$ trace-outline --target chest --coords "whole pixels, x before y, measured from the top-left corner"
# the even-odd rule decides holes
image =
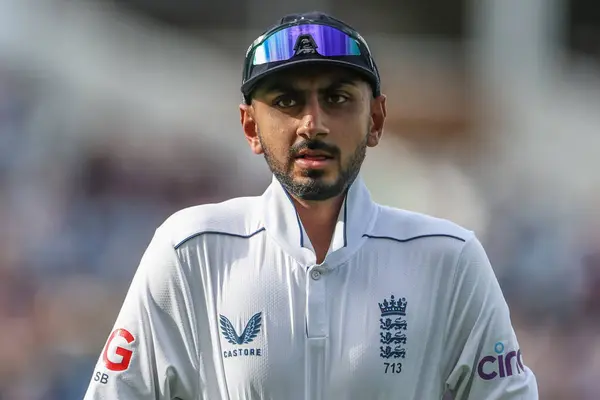
[[[211,280],[211,311],[207,315],[215,327],[211,333],[219,352],[214,352],[214,366],[223,377],[225,389],[231,398],[262,399],[322,399],[333,398],[356,399],[374,398],[383,399],[414,398],[422,390],[439,390],[430,380],[437,374],[443,343],[444,309],[441,300],[443,275],[435,272],[438,266],[398,255],[385,256],[366,247],[341,265],[299,266],[284,254],[273,251],[259,253],[251,258],[230,260]]]

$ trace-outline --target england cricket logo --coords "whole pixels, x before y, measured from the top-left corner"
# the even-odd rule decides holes
[[[387,360],[394,361],[398,359],[404,359],[406,356],[406,350],[404,346],[407,342],[407,337],[405,332],[407,328],[406,314],[407,302],[405,298],[396,299],[395,295],[391,295],[390,299],[384,299],[379,305],[381,314],[380,323],[380,357]],[[402,369],[402,362],[384,362],[385,369],[384,373],[400,373]]]

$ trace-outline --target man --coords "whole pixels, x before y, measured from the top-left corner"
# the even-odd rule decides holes
[[[474,234],[448,221],[374,204],[358,173],[368,148],[379,144],[386,115],[386,97],[380,93],[380,77],[365,40],[349,26],[321,12],[287,16],[253,43],[246,54],[242,87],[244,101],[240,108],[242,129],[253,153],[263,154],[275,178],[263,195],[185,209],[171,216],[157,231],[144,256],[93,375],[86,399],[261,399],[286,400],[353,399],[440,399],[445,391],[452,391],[456,399],[538,399],[535,377],[525,365],[509,317],[509,311],[485,253]]]

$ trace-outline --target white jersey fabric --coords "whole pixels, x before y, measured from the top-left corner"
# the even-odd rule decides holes
[[[448,221],[375,204],[360,177],[350,187],[339,216],[331,246],[325,261],[317,266],[315,253],[286,191],[275,178],[263,196],[234,199],[218,204],[196,206],[177,212],[158,228],[142,259],[107,344],[99,358],[85,400],[181,399],[234,400],[297,400],[346,399],[417,400],[440,399],[447,388],[453,391],[456,399],[538,399],[535,375],[525,366],[509,316],[509,310],[483,248],[473,233]]]

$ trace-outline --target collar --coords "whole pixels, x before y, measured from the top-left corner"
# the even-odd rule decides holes
[[[308,267],[316,263],[316,256],[312,245],[301,222],[291,198],[289,194],[274,176],[272,182],[262,196],[263,206],[262,210],[264,225],[268,234],[281,246],[283,250],[302,265]],[[363,235],[368,232],[376,220],[377,206],[372,200],[369,191],[359,175],[349,188],[339,213],[330,248],[324,262],[333,267],[344,262],[363,244],[366,239]]]

